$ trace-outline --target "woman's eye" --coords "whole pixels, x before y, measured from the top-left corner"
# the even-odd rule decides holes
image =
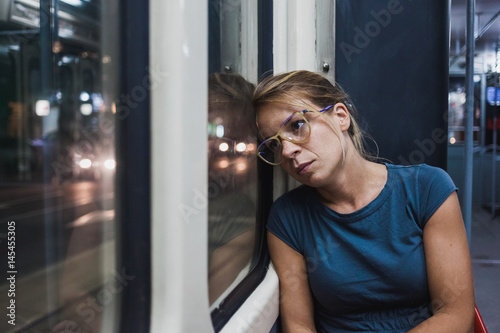
[[[279,149],[280,145],[279,141],[274,139],[273,140],[269,140],[266,145],[268,146],[268,148],[274,152],[275,152]]]
[[[291,129],[294,131],[298,131],[305,125],[305,121],[303,120],[298,120],[294,122],[293,122],[291,126]]]

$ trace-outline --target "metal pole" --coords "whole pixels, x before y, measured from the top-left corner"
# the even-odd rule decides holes
[[[485,73],[481,73],[481,83],[480,102],[481,100],[480,109],[480,144],[481,148],[479,151],[479,170],[478,174],[483,175],[484,166],[485,160],[484,158],[486,150],[486,132],[487,128],[486,123],[486,97],[487,81],[487,77]],[[483,205],[484,195],[483,191],[484,191],[485,178],[484,177],[478,182],[479,188],[478,187],[479,200],[479,204],[481,208]]]
[[[480,135],[481,139],[480,144],[482,149],[483,148],[484,149],[486,145],[486,96],[487,82],[487,78],[485,73],[481,73],[481,86],[480,97],[481,95],[480,102]]]
[[[481,105],[481,112],[479,117],[480,121],[479,128],[480,134],[480,138],[479,145],[480,143],[479,156],[479,170],[478,174],[481,175],[483,174],[484,166],[484,155],[486,151],[486,74],[481,72],[481,91],[480,95]],[[477,192],[479,196],[479,205],[481,208],[483,204],[484,194],[483,196],[484,177],[477,183],[478,185]]]
[[[492,186],[491,209],[491,213],[492,219],[495,215],[496,190],[495,186],[496,180],[496,161],[497,139],[497,126],[498,118],[495,112],[493,119],[493,135],[492,156],[492,178],[491,182]]]
[[[50,97],[52,90],[52,37],[51,14],[51,0],[40,0],[39,14],[40,44],[40,60],[41,82],[41,95],[36,98],[51,101]],[[45,263],[48,268],[57,263],[56,251],[57,247],[56,229],[56,217],[54,212],[46,209],[52,204],[50,199],[50,183],[51,179],[50,164],[52,161],[48,155],[44,151],[44,204],[45,210],[44,214],[45,234]],[[57,308],[59,299],[57,275],[50,270],[46,270],[46,280],[47,296],[46,300],[47,308],[52,309]],[[51,316],[49,322],[50,327],[55,324],[54,320]]]
[[[466,68],[466,95],[465,140],[465,145],[464,158],[465,162],[464,197],[464,209],[463,213],[466,230],[470,245],[471,235],[472,203],[472,187],[473,165],[473,119],[474,113],[474,83],[473,79],[474,73],[474,57],[475,47],[474,28],[475,6],[475,0],[467,0],[467,15]]]
[[[52,40],[51,17],[51,0],[41,0],[39,9],[40,19],[40,57],[42,89],[42,98],[49,100],[52,86]]]
[[[495,80],[494,89],[494,105],[493,109],[494,111],[493,124],[493,128],[492,163],[492,182],[491,180],[492,188],[491,211],[492,218],[496,217],[495,216],[496,210],[496,177],[497,143],[497,128],[498,116],[497,112],[498,108],[498,91],[497,93],[499,87],[498,82],[498,73],[495,72],[494,79]],[[496,71],[498,65],[498,61],[496,59],[495,64],[495,71]],[[495,56],[498,57],[498,49]]]
[[[53,0],[53,15],[52,34],[52,38],[53,42],[58,42],[59,40],[59,19],[58,15],[59,9],[59,0]]]

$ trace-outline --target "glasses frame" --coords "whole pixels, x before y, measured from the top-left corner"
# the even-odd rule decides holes
[[[261,146],[265,145],[268,141],[276,139],[281,146],[281,151],[283,148],[282,140],[294,143],[302,143],[308,140],[311,134],[312,130],[309,121],[305,118],[304,114],[307,112],[316,112],[320,114],[329,109],[333,107],[333,105],[330,105],[319,111],[315,110],[311,110],[305,109],[304,110],[295,112],[288,117],[280,126],[280,128],[276,134],[264,140],[257,148],[256,152],[259,157],[268,164],[273,165],[280,165],[283,161],[282,154],[279,162],[273,163],[267,160],[260,154],[260,150]],[[293,140],[292,138],[286,137],[281,136],[281,131],[284,125],[296,114],[299,114],[304,120],[309,128],[309,133],[305,139],[301,140]]]

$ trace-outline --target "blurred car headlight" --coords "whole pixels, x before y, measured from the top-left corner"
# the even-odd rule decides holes
[[[111,170],[115,168],[116,167],[116,163],[114,159],[107,159],[106,161],[105,159],[104,165],[107,169]]]
[[[245,143],[241,142],[236,145],[236,151],[240,152],[244,152],[247,148],[247,145]]]
[[[92,165],[92,161],[90,159],[86,158],[85,158],[81,160],[80,159],[79,165],[81,168],[86,169],[90,168]]]

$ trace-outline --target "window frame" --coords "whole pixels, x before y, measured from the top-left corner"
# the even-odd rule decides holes
[[[128,114],[117,112],[116,129],[116,216],[119,228],[117,235],[119,250],[118,265],[126,274],[135,276],[134,280],[120,294],[121,307],[119,314],[117,331],[150,332],[151,298],[151,269],[151,170],[150,165],[151,149],[150,145],[151,137],[151,115],[150,90],[146,89],[148,95]],[[120,96],[128,96],[135,87],[143,85],[144,77],[148,77],[149,59],[149,19],[150,1],[140,1],[126,0],[120,2],[120,42],[120,68]],[[119,104],[116,110],[120,110]]]

